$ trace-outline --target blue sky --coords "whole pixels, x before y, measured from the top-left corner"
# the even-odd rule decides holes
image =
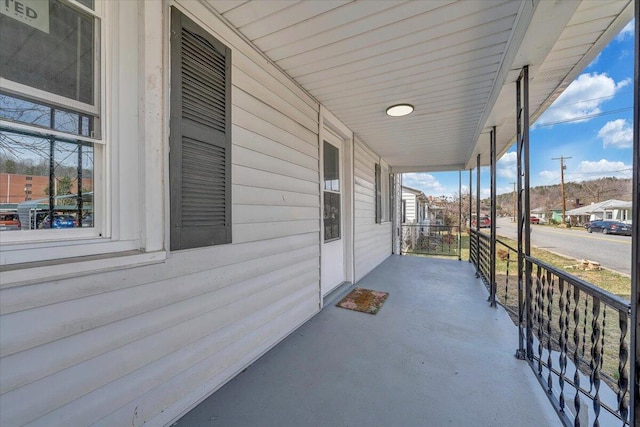
[[[604,177],[631,178],[632,172],[633,53],[633,20],[610,43],[574,81],[554,103],[533,125],[530,132],[531,155],[531,186],[560,184],[560,162],[551,158],[572,157],[565,161],[565,181],[582,181]],[[458,194],[458,172],[404,174],[403,181],[404,185],[422,190],[425,194],[436,196]],[[513,192],[512,182],[516,182],[516,148],[514,144],[497,163],[497,194]],[[483,198],[489,196],[490,177],[488,168],[481,168],[481,193]],[[469,171],[462,171],[463,192],[468,191]],[[474,170],[474,189],[475,194],[475,174]]]

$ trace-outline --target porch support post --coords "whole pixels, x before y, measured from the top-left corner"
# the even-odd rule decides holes
[[[393,219],[392,217],[393,224],[392,247],[394,255],[402,255],[401,247],[402,249],[402,207],[402,174],[398,173],[392,173],[393,179],[393,192],[392,190],[393,198]]]
[[[480,277],[479,270],[480,272],[480,240],[479,236],[480,228],[480,177],[481,159],[481,155],[477,153],[476,170],[476,263],[477,261],[476,270],[476,277]]]
[[[530,234],[530,173],[529,130],[529,71],[528,66],[524,66],[522,72],[522,137],[522,148],[524,168],[523,209],[523,216],[519,219],[522,221],[523,229],[522,231],[524,243],[524,254],[527,258],[531,255]],[[526,293],[525,297],[527,313],[526,316],[527,327],[526,331],[527,339],[527,356],[529,360],[533,360],[533,309],[532,300],[533,296],[532,287],[532,266],[531,262],[525,259],[524,266],[525,283]]]
[[[472,169],[469,169],[469,221],[468,232],[470,239],[471,237],[471,231],[472,209]],[[469,262],[472,262],[471,255],[470,253],[469,256]]]
[[[518,310],[519,346],[515,356],[521,359],[527,358],[531,361],[533,356],[532,303],[531,263],[525,260],[525,255],[530,256],[530,234],[529,163],[529,87],[528,66],[524,66],[517,80],[516,84],[517,168],[517,220],[518,278]],[[526,321],[526,348],[525,345],[525,333],[522,329]]]
[[[632,216],[632,261],[631,290],[631,331],[630,344],[633,357],[633,361],[630,365],[630,425],[640,426],[640,319],[639,315],[640,309],[640,86],[640,62],[639,58],[640,52],[640,0],[635,0],[635,61],[634,82],[633,147]]]
[[[457,242],[458,260],[461,261],[461,238],[462,216],[462,187],[461,183],[462,177],[462,173],[459,169],[459,189],[458,193],[459,199],[459,216],[457,238]]]
[[[496,252],[496,169],[496,127],[494,126],[490,133],[490,165],[491,173],[490,184],[491,188],[490,192],[491,196],[491,209],[490,216],[491,220],[490,233],[490,272],[489,276],[490,288],[490,294],[489,299],[491,307],[496,307]]]

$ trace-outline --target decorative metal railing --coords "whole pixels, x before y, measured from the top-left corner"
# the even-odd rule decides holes
[[[403,224],[401,246],[402,254],[417,254],[430,255],[453,256],[458,256],[459,252],[458,243],[459,239],[458,226],[407,224]]]
[[[469,229],[469,260],[473,265],[477,267],[478,265],[478,232],[473,229]],[[478,271],[478,269],[475,270]]]
[[[478,231],[479,253],[480,256],[479,261],[479,273],[485,283],[489,285],[490,271],[490,239],[488,235]]]
[[[531,326],[526,334],[527,357],[560,413],[571,413],[575,425],[628,425],[629,391],[629,336],[630,302],[552,266],[532,257],[524,257],[533,267],[525,303],[526,317],[531,318]],[[589,405],[583,406],[583,400],[589,401]]]
[[[519,285],[517,264],[518,254],[514,248],[496,239],[496,281],[498,303],[504,306],[519,329],[521,355],[528,361],[565,424],[574,426],[629,425],[629,361],[630,302],[533,257],[524,256],[524,261],[530,263],[532,273],[528,282],[523,278]],[[482,247],[488,245],[489,236],[471,229],[470,246],[470,258],[488,288],[487,264],[491,262],[488,251]]]
[[[469,229],[470,240],[470,260],[476,267],[476,276],[482,278],[485,285],[489,286],[490,270],[490,239],[488,235],[476,229]]]

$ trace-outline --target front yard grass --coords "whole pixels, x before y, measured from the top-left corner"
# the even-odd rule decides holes
[[[579,260],[574,259],[561,256],[545,250],[532,247],[531,251],[531,255],[535,258],[569,273],[570,274],[621,297],[629,300],[631,293],[631,281],[630,277],[606,269],[598,270],[585,270],[569,268],[566,267],[578,264]],[[506,262],[497,258],[496,271],[503,274],[506,272]],[[517,242],[501,236],[497,236],[499,240],[517,250]],[[497,243],[497,250],[504,246]],[[515,272],[517,268],[510,267],[511,271]],[[512,260],[514,266],[517,260]]]

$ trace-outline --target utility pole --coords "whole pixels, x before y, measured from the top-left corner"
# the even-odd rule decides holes
[[[516,188],[516,184],[515,182],[511,182],[511,183],[513,186],[513,221],[511,222],[517,222],[517,205]]]
[[[559,158],[552,158],[552,160],[560,160],[561,172],[561,182],[562,204],[562,224],[565,225],[566,199],[565,199],[564,176],[564,171],[566,167],[564,164],[564,160],[570,159],[573,157],[566,157],[562,156]]]

